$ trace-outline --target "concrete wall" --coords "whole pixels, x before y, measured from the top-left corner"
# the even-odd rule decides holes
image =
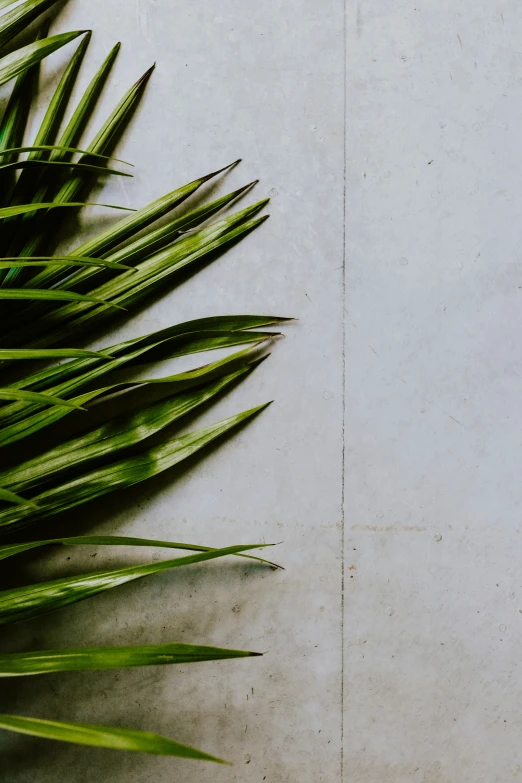
[[[244,162],[221,183],[222,191],[260,177],[255,196],[271,195],[271,220],[246,241],[132,321],[123,333],[138,334],[187,318],[229,312],[271,312],[299,317],[262,368],[203,418],[209,421],[273,397],[277,401],[262,417],[181,476],[162,478],[70,517],[67,529],[125,533],[219,545],[255,541],[283,541],[273,556],[287,568],[278,574],[228,563],[167,574],[82,604],[18,630],[19,647],[180,640],[269,651],[264,658],[183,667],[42,678],[4,689],[6,708],[45,717],[112,723],[157,731],[231,759],[232,768],[48,744],[18,737],[4,741],[10,783],[186,781],[192,783],[490,783],[522,780],[520,654],[522,606],[519,521],[522,408],[519,403],[522,382],[520,245],[522,88],[522,12],[515,0],[368,0],[324,3],[308,0],[203,3],[174,0],[72,2],[60,16],[60,30],[95,26],[84,83],[116,39],[124,44],[99,118],[152,61],[159,63],[139,114],[119,153],[138,166],[133,182],[107,185],[104,198],[138,206],[241,155]],[[50,575],[140,560],[139,553],[98,552],[49,554],[44,571],[29,563],[28,575]],[[50,77],[61,61],[58,54],[46,67]]]

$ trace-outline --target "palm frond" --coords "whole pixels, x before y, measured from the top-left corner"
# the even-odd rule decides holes
[[[179,464],[233,432],[266,408],[267,402],[183,435],[172,433],[186,417],[213,403],[253,372],[264,358],[260,353],[279,332],[272,331],[288,319],[269,315],[221,315],[186,321],[100,349],[76,347],[77,338],[88,338],[123,310],[128,314],[150,294],[167,292],[182,274],[193,273],[258,227],[268,216],[260,214],[268,202],[267,198],[224,214],[239,199],[246,196],[257,181],[191,207],[190,198],[238,161],[184,184],[124,217],[62,255],[57,250],[57,233],[65,218],[90,203],[90,192],[100,176],[130,174],[113,165],[115,149],[140,100],[153,69],[149,69],[125,94],[89,142],[82,139],[121,45],[113,47],[66,121],[65,116],[91,35],[87,30],[49,36],[45,23],[34,40],[0,58],[0,84],[17,77],[0,126],[0,307],[3,328],[0,340],[0,444],[3,460],[0,472],[0,560],[51,546],[134,546],[187,550],[190,554],[159,562],[86,574],[0,590],[0,626],[30,620],[132,581],[183,566],[234,556],[275,568],[275,564],[250,551],[265,544],[216,547],[123,536],[72,535],[59,538],[20,539],[18,531],[31,525],[41,526],[73,508],[152,477]],[[172,643],[122,647],[97,647],[1,653],[0,677],[252,657],[256,652]],[[164,737],[136,730],[1,714],[0,729],[69,742],[219,762],[218,758]],[[32,142],[23,141],[41,59],[83,35],[64,69]],[[0,49],[56,1],[28,0],[17,5],[0,1]],[[196,355],[226,348],[228,355],[175,374],[133,379],[132,373],[145,363]],[[126,412],[115,417],[105,402],[117,392],[122,398]],[[6,448],[23,440],[23,459]],[[94,400],[101,420],[90,415]],[[53,438],[45,447],[42,434]],[[139,395],[148,388],[148,401]],[[27,361],[40,364],[23,369]]]

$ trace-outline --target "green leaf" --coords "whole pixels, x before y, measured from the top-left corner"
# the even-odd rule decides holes
[[[232,315],[228,316],[216,316],[183,322],[152,333],[117,344],[105,349],[109,353],[114,356],[125,356],[137,349],[155,346],[165,342],[169,339],[197,332],[212,331],[242,331],[281,324],[292,319],[275,316],[250,315]],[[30,386],[37,390],[41,390],[59,382],[81,375],[87,369],[96,365],[90,361],[73,361],[63,364],[58,368],[52,368],[40,371],[18,381],[14,382],[10,385],[21,388]]]
[[[166,225],[148,233],[109,255],[105,254],[104,259],[116,262],[123,260],[128,264],[134,264],[181,237],[182,232],[193,228],[209,218],[249,190],[256,182],[252,182],[216,200],[171,221]],[[96,274],[96,270],[82,270],[68,278],[61,287],[68,288],[81,284],[87,279]],[[43,271],[35,280],[35,284],[45,287],[59,277],[55,271]],[[100,248],[96,247],[94,252],[100,252]],[[140,213],[135,213],[135,217]]]
[[[63,168],[93,173],[118,175],[132,178],[132,174],[103,166],[83,162],[63,161],[54,161],[30,158],[5,164],[0,164],[0,172],[8,170],[27,169],[40,169]]]
[[[15,504],[16,505],[34,505],[32,502],[9,490],[0,487],[0,500]],[[1,553],[0,555],[0,559],[2,559]],[[0,547],[0,553],[2,548]]]
[[[30,158],[39,158],[43,151],[49,151],[57,149],[52,146],[55,140],[72,92],[81,65],[91,39],[92,33],[88,31],[72,56],[62,76],[50,101],[38,131],[34,140],[33,147],[30,151]]]
[[[181,664],[258,656],[262,654],[254,652],[180,643],[166,643],[153,645],[79,648],[0,654],[0,677],[25,676],[67,671],[100,670],[157,665]]]
[[[127,388],[132,385],[163,383],[178,385],[180,391],[195,386],[200,385],[213,378],[219,377],[225,372],[239,366],[253,358],[251,349],[247,349],[226,358],[197,369],[164,378],[157,378],[145,381],[139,381],[133,384],[125,383],[119,383],[97,389],[73,398],[76,403],[82,405],[94,399],[117,389]],[[4,418],[4,425],[0,430],[0,447],[11,444],[32,434],[64,417],[69,412],[56,408],[46,411],[39,410],[40,406],[34,405],[30,407],[25,403],[15,403],[0,409],[0,419]],[[58,388],[63,394],[67,389],[67,385],[63,384],[56,387],[50,387],[54,391]],[[84,378],[80,383],[73,379],[73,383],[83,385],[87,382]],[[102,374],[102,368],[98,367],[96,372],[98,376]]]
[[[177,549],[202,552],[213,551],[215,548],[177,542],[122,536],[81,536],[26,542],[19,544],[0,545],[0,560],[6,559],[42,546],[62,545],[67,546],[133,546]],[[275,563],[256,556],[239,554],[238,557],[256,561],[275,569],[283,568]],[[31,501],[20,499],[26,503]]]
[[[91,38],[91,33],[87,32],[70,60],[48,106],[35,139],[33,147],[22,149],[29,152],[29,160],[47,160],[51,151],[57,149],[52,146],[62,120],[80,67]],[[22,203],[35,200],[40,201],[45,199],[38,198],[38,187],[43,196],[48,185],[43,188],[41,184],[50,173],[50,169],[34,171],[25,167],[15,187],[11,203]],[[22,272],[18,269],[14,269],[10,277],[11,283]]]
[[[57,0],[28,0],[18,5],[12,10],[4,14],[0,18],[0,49],[7,45],[16,35],[24,30],[39,16],[55,4]]]
[[[175,568],[237,554],[267,546],[263,544],[254,545],[236,545],[173,559],[109,571],[86,574],[0,591],[0,626],[29,619],[81,601],[132,581]]]
[[[68,408],[79,409],[84,409],[72,400],[66,400],[44,393],[35,392],[10,388],[0,388],[0,400],[14,400],[35,403],[42,405],[55,405]]]
[[[54,358],[69,358],[73,357],[80,358],[104,358],[109,359],[113,357],[108,354],[103,352],[72,348],[48,349],[20,349],[0,349],[0,361],[7,360],[36,360]]]
[[[222,760],[198,750],[181,744],[162,736],[144,731],[89,724],[59,722],[13,715],[1,714],[0,719],[0,728],[37,737],[91,746],[130,751],[145,752],[160,755],[211,761],[224,764]]]
[[[94,258],[64,255],[59,257],[55,256],[5,256],[0,259],[0,268],[25,267],[58,266],[62,267],[69,266],[83,266],[124,270],[128,270],[133,268],[109,260]],[[32,285],[35,285],[36,280],[32,280]]]
[[[104,154],[109,154],[124,128],[127,121],[134,110],[153,71],[153,66],[129,89],[87,148],[87,153],[93,152]],[[72,202],[84,183],[84,179],[80,176],[73,175],[63,185],[54,199],[55,203],[59,204]],[[80,158],[80,163],[88,162],[88,154]]]
[[[119,305],[99,299],[98,297],[94,298],[90,295],[83,295],[68,291],[24,288],[20,289],[8,288],[0,288],[0,299],[13,300],[33,300],[56,301],[95,302],[111,307],[116,307],[119,309],[124,309]]]
[[[100,296],[126,307],[136,302],[150,289],[154,289],[165,277],[186,267],[252,230],[265,220],[267,216],[254,220],[248,219],[268,203],[265,199],[217,222],[191,235],[186,236],[173,245],[159,252],[137,265],[136,272],[123,273],[93,290],[94,296]],[[63,335],[63,323],[68,322],[68,329],[78,331],[102,316],[101,311],[95,309],[88,303],[79,302],[61,307],[40,317],[38,324],[43,336],[33,344],[38,345],[54,345]],[[55,324],[60,324],[60,328],[46,336],[45,331]]]
[[[98,256],[109,251],[116,246],[122,243],[171,211],[192,195],[203,185],[224,171],[236,165],[238,160],[227,166],[197,179],[165,195],[135,212],[76,248],[73,253],[80,255]],[[47,273],[38,283],[42,285],[48,285],[57,279],[58,272]],[[128,248],[128,252],[141,252],[146,244],[146,237],[141,240],[137,240],[137,248],[133,244]],[[76,277],[70,281],[70,285],[75,285],[83,281],[85,277]],[[176,231],[184,226],[182,217]]]
[[[71,147],[65,147],[57,145],[45,144],[34,145],[10,147],[0,150],[0,159],[5,156],[30,152],[39,152],[56,151],[66,153],[86,155],[93,158],[108,161],[112,160],[134,168],[133,164],[125,160],[97,153],[87,153],[87,150]]]
[[[39,62],[18,75],[11,93],[8,104],[3,115],[0,127],[0,150],[3,162],[11,162],[17,159],[16,147],[22,143],[32,101],[33,100],[38,79]],[[16,181],[16,176],[14,172],[5,172],[0,178],[0,205],[9,204]],[[39,30],[36,41],[46,37],[48,30],[44,24]]]
[[[205,428],[200,429],[148,449],[136,456],[128,457],[83,474],[38,494],[32,499],[38,505],[38,509],[28,510],[21,508],[0,512],[0,530],[28,524],[40,519],[55,515],[118,489],[123,489],[152,477],[183,461],[263,410],[267,403],[228,418]]]
[[[89,399],[114,391],[149,384],[166,384],[180,392],[195,386],[200,386],[208,381],[249,363],[254,357],[255,348],[247,348],[215,362],[184,372],[158,378],[116,383],[87,393],[93,395]],[[34,418],[32,414],[39,406],[29,406],[23,403],[14,403],[0,409],[0,419],[4,424],[0,431],[0,445],[4,445],[25,436],[30,432],[36,431],[34,427],[38,421],[37,429],[52,421],[51,411],[42,420],[38,413]],[[132,353],[111,361],[89,360],[78,360],[76,361],[96,363],[94,367],[81,375],[71,378],[53,386],[46,386],[45,390],[49,393],[64,397],[95,380],[110,371],[122,366],[157,346],[153,344],[143,346]],[[7,388],[18,388],[14,383]],[[61,364],[55,371],[60,371]],[[176,355],[184,355],[182,351]],[[81,402],[78,397],[75,402]]]
[[[116,418],[76,438],[67,441],[41,455],[0,473],[0,485],[19,490],[26,489],[53,477],[106,456],[115,456],[120,451],[135,445],[150,437],[212,399],[253,369],[252,365],[248,365],[199,388],[155,403],[133,414]]]
[[[26,437],[58,421],[72,411],[58,406],[53,408],[42,410],[41,404],[32,406],[28,415],[9,424],[0,428],[0,446],[6,446]],[[75,397],[71,401],[81,406],[111,390],[111,387],[104,387]],[[13,403],[13,405],[5,406],[9,408],[20,406],[24,412],[29,404],[25,403]],[[36,409],[39,413],[32,413]],[[0,408],[0,412],[5,409]]]
[[[75,31],[52,36],[44,39],[27,45],[0,59],[0,86],[60,48],[86,32],[87,31]]]
[[[21,205],[17,205],[6,207],[0,209],[0,219],[8,218],[26,213],[44,209],[48,210],[57,208],[56,203],[52,202],[50,203],[38,203]],[[99,206],[112,209],[116,209],[133,212],[134,210],[127,207],[104,204],[81,202],[77,202],[60,205],[60,207],[72,207],[95,206]]]
[[[71,118],[59,140],[58,145],[63,148],[72,148],[76,146],[93,112],[101,92],[121,46],[118,42],[109,53],[96,74],[88,86]],[[51,155],[51,159],[59,159],[64,160],[68,158],[68,154],[58,150]],[[90,149],[89,155],[100,154]]]

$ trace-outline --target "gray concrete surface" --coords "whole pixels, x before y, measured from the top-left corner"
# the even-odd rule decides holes
[[[179,640],[267,650],[264,659],[155,670],[50,677],[3,688],[6,708],[43,716],[127,725],[165,733],[234,761],[231,768],[51,745],[20,738],[5,740],[9,783],[167,782],[214,783],[492,783],[522,780],[519,658],[522,616],[519,514],[522,407],[521,296],[520,250],[522,86],[522,14],[516,2],[391,0],[321,3],[304,0],[206,3],[171,0],[72,2],[61,15],[60,29],[96,26],[84,80],[116,39],[125,43],[99,117],[153,60],[159,62],[147,96],[120,153],[138,165],[135,180],[106,187],[107,197],[137,205],[241,155],[244,160],[221,187],[260,177],[259,196],[271,194],[271,220],[252,237],[128,324],[124,334],[136,334],[193,316],[230,312],[272,312],[300,316],[262,368],[203,418],[208,420],[275,397],[276,403],[252,425],[175,481],[163,478],[73,516],[70,530],[90,524],[97,530],[219,544],[282,540],[276,555],[287,571],[275,573],[245,569],[233,563],[165,575],[74,607],[18,631],[17,645],[61,645]],[[50,554],[42,571],[32,565],[30,575],[65,573],[94,564],[90,553]],[[137,561],[137,552],[97,553],[96,566]]]

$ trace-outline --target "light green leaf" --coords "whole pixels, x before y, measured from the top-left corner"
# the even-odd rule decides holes
[[[144,752],[160,755],[211,761],[224,764],[222,760],[198,750],[181,744],[162,736],[148,732],[114,727],[89,724],[59,722],[13,715],[0,714],[0,728],[37,737],[91,746],[130,751]]]
[[[145,666],[182,664],[216,660],[251,657],[262,655],[254,652],[180,643],[166,643],[166,644],[131,646],[79,648],[0,654],[0,678],[5,677],[33,675],[67,671],[100,670]]]

